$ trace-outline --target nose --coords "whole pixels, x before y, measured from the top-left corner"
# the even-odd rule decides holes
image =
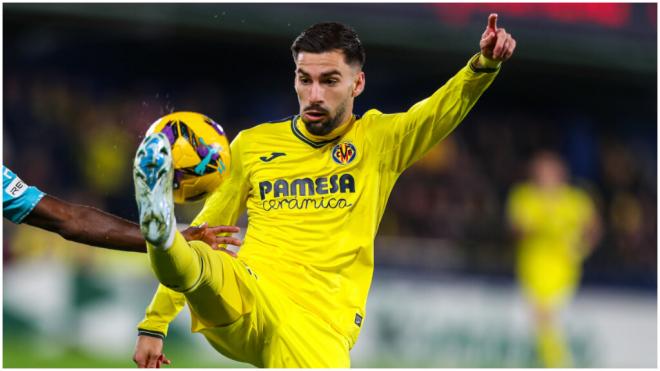
[[[322,87],[319,83],[315,82],[314,82],[311,87],[310,94],[310,103],[323,103],[323,98],[324,92]]]

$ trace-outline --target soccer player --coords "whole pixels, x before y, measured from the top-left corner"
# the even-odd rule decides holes
[[[14,223],[24,223],[56,233],[68,240],[90,245],[116,250],[139,252],[146,252],[146,244],[137,224],[102,211],[92,207],[70,203],[46,194],[35,187],[27,185],[14,173],[8,168],[3,165],[3,216]],[[240,245],[241,241],[232,237],[216,236],[221,233],[236,233],[240,230],[236,227],[223,226],[211,227],[203,225],[199,227],[190,227],[180,233],[188,240],[202,240],[216,248],[223,244]]]
[[[138,149],[133,171],[141,227],[146,239],[152,268],[161,283],[139,326],[134,360],[139,367],[158,367],[168,360],[162,355],[163,339],[167,335],[168,325],[187,302],[192,315],[192,331],[202,333],[213,347],[227,357],[261,367],[350,367],[349,351],[355,343],[365,318],[365,306],[374,266],[374,239],[391,189],[400,174],[446,136],[460,123],[499,72],[501,62],[510,58],[517,43],[505,30],[496,28],[497,15],[492,14],[480,42],[481,52],[473,56],[455,76],[429,97],[402,113],[384,114],[373,108],[361,116],[353,114],[353,102],[365,90],[364,51],[356,32],[340,23],[318,23],[298,35],[292,46],[295,69],[295,86],[300,108],[299,114],[284,120],[262,124],[240,132],[231,144],[232,164],[229,177],[207,201],[193,223],[233,223],[247,208],[248,226],[243,245],[237,258],[215,253],[202,242],[187,243],[175,229],[171,190],[172,164],[167,138],[160,133],[146,137]]]
[[[558,317],[560,310],[573,296],[581,274],[581,264],[585,257],[589,255],[600,237],[599,219],[589,196],[582,190],[569,184],[567,180],[567,171],[559,156],[552,152],[544,152],[537,153],[532,159],[530,169],[531,180],[512,187],[508,201],[507,210],[510,223],[518,239],[517,260],[517,275],[524,294],[528,299],[532,309],[537,341],[537,350],[541,363],[546,367],[573,367],[570,349],[562,333]]]

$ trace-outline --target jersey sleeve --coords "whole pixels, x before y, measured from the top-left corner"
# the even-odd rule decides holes
[[[246,178],[246,171],[242,159],[242,141],[243,136],[240,132],[230,145],[232,158],[229,177],[222,182],[221,184],[206,201],[202,209],[193,221],[191,225],[199,225],[207,222],[209,226],[228,225],[234,225],[244,211],[249,191],[249,182]]]
[[[36,206],[44,196],[45,194],[37,188],[33,186],[29,186],[22,181],[19,177],[8,168],[3,165],[3,216],[11,221],[15,223],[21,223],[24,219]]]
[[[238,218],[245,209],[245,203],[248,192],[248,183],[244,178],[244,169],[241,159],[241,150],[240,146],[241,134],[239,133],[230,146],[232,158],[229,175],[206,201],[201,211],[191,225],[198,225],[208,221],[209,226],[226,225],[234,225]],[[138,334],[143,335],[162,337],[166,336],[169,324],[181,310],[186,302],[183,294],[172,290],[160,284],[158,289],[146,311],[144,319],[138,325]]]
[[[160,284],[149,306],[147,307],[144,319],[137,325],[139,334],[164,338],[167,335],[169,324],[178,314],[185,305],[186,301],[183,294],[172,290]]]
[[[478,53],[462,69],[431,96],[415,104],[407,112],[392,114],[383,114],[376,111],[370,132],[369,141],[376,146],[382,155],[383,160],[388,162],[394,171],[401,172],[425,155],[430,149],[445,137],[461,122],[477,101],[482,94],[490,85],[499,72],[499,68],[495,69],[475,69],[472,65],[473,60],[479,57]],[[365,118],[371,113],[367,111]]]

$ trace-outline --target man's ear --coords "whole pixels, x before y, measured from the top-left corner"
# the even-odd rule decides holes
[[[352,93],[352,97],[356,97],[358,96],[364,91],[366,82],[365,74],[363,71],[359,71],[357,75],[355,81],[353,85]]]

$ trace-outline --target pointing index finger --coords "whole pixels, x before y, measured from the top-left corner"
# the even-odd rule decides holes
[[[494,13],[491,13],[489,16],[488,20],[488,24],[487,28],[495,32],[497,31],[497,22],[498,14]]]

